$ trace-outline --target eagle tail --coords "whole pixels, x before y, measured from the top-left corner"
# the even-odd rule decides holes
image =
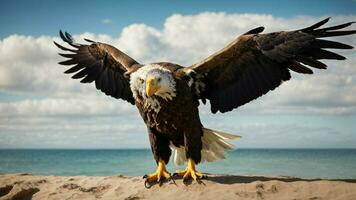
[[[230,150],[234,148],[234,145],[225,140],[239,138],[242,136],[222,132],[206,128],[203,128],[202,146],[201,155],[201,162],[211,162],[225,158],[225,151]],[[173,151],[173,162],[177,165],[183,165],[186,160],[185,150],[183,146],[179,148],[172,145],[171,147]]]

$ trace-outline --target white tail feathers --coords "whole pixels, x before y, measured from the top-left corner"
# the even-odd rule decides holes
[[[203,128],[202,147],[201,153],[202,159],[201,157],[201,162],[206,162],[204,161],[210,162],[222,159],[226,158],[225,157],[225,151],[230,150],[234,148],[234,145],[224,140],[231,139],[239,138],[242,136],[230,134],[206,128]],[[173,145],[169,145],[173,151],[173,162],[177,165],[183,165],[187,160],[185,153],[185,150],[183,146],[179,148]]]

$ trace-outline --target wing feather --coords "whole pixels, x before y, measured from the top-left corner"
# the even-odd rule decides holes
[[[353,47],[349,45],[333,41],[324,40],[320,39],[316,39],[312,46],[314,48],[323,48],[340,49],[352,49]]]
[[[82,66],[78,64],[74,66],[64,72],[65,73],[67,74],[76,72],[85,67],[83,66]]]
[[[60,31],[59,34],[62,40],[74,49],[65,47],[55,42],[54,43],[58,48],[66,52],[71,52],[69,53],[59,53],[59,55],[68,59],[58,63],[66,66],[72,66],[63,73],[69,74],[76,73],[71,77],[74,79],[81,79],[80,83],[90,83],[95,82],[96,89],[100,90],[106,94],[116,98],[120,98],[127,101],[132,104],[134,104],[134,100],[129,85],[129,81],[127,77],[125,77],[124,73],[132,71],[142,66],[134,60],[119,50],[107,44],[101,43],[86,39],[90,44],[88,45],[75,43],[72,36],[69,33]]]
[[[356,30],[339,30],[350,26],[353,22],[346,23],[339,25],[323,28],[319,28],[328,22],[330,17],[304,29],[288,32],[284,31],[265,34],[258,34],[263,31],[262,27],[254,29],[239,37],[224,48],[211,56],[189,67],[178,70],[178,73],[191,78],[187,80],[193,80],[193,91],[197,97],[203,100],[209,99],[212,113],[221,112],[226,112],[243,105],[257,98],[278,87],[284,81],[291,79],[290,70],[298,73],[307,74],[312,74],[313,72],[309,67],[320,69],[327,69],[326,65],[319,60],[323,59],[344,60],[344,56],[338,54],[324,49],[352,49],[353,47],[347,44],[321,39],[319,38],[355,34]],[[203,91],[194,91],[194,84],[204,83],[205,87]]]

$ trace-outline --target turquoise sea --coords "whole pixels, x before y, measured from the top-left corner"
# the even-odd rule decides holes
[[[213,163],[205,163],[198,166],[199,170],[209,173],[241,175],[291,176],[303,178],[348,178],[356,179],[356,149],[238,149],[227,153],[227,159]],[[155,171],[155,164],[150,150],[145,149],[131,150],[124,149],[114,150],[34,150],[0,150],[0,173],[12,173],[25,172],[37,175],[55,175],[66,176],[70,175],[107,176],[120,174],[134,176],[141,176],[146,173]],[[167,168],[172,172],[177,169],[182,169],[186,166],[175,166],[170,162]]]

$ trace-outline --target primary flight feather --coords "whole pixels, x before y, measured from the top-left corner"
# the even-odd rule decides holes
[[[294,31],[286,31],[262,34],[263,27],[255,28],[240,36],[224,48],[200,62],[188,67],[183,67],[176,64],[163,62],[148,64],[140,64],[124,53],[110,45],[85,39],[90,44],[79,44],[75,42],[70,34],[60,31],[60,36],[70,47],[66,47],[54,42],[57,47],[66,52],[59,55],[69,59],[58,64],[72,66],[63,73],[73,74],[73,79],[81,79],[81,83],[90,83],[94,82],[97,89],[112,97],[122,99],[136,106],[146,124],[152,151],[157,164],[157,169],[155,173],[145,175],[146,182],[151,183],[172,178],[166,168],[173,150],[173,161],[177,164],[181,165],[188,161],[187,169],[175,173],[185,180],[203,178],[204,174],[197,171],[194,166],[201,162],[223,159],[225,151],[234,147],[225,140],[236,138],[240,136],[225,133],[205,128],[200,121],[198,106],[200,100],[204,103],[209,99],[211,106],[211,112],[228,112],[253,100],[276,88],[283,82],[291,78],[291,71],[304,74],[313,74],[312,69],[327,69],[326,65],[319,60],[326,59],[342,60],[346,58],[327,49],[353,49],[350,45],[324,39],[326,37],[331,37],[355,34],[356,30],[339,30],[351,26],[352,22],[330,27],[320,28],[330,19],[328,18],[309,27]]]

